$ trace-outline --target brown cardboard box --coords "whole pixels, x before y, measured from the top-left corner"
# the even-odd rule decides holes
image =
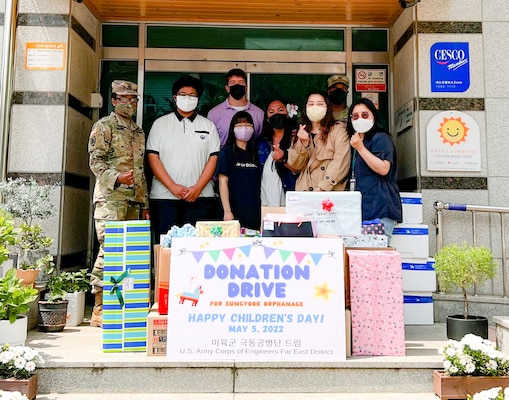
[[[221,227],[222,232],[221,237],[240,237],[240,222],[237,220],[233,220],[229,221],[197,221],[196,224],[197,237],[213,237],[212,230]]]
[[[345,333],[346,341],[346,357],[351,357],[352,353],[352,347],[351,326],[351,312],[349,308],[345,308],[345,325],[346,335]]]
[[[160,245],[158,244],[154,244],[153,247],[153,256],[154,264],[153,262],[154,270],[154,285],[155,283],[154,292],[154,298],[153,302],[156,303],[158,302],[158,290],[157,281],[156,276],[157,278],[158,265],[159,251]]]
[[[286,214],[286,207],[274,207],[262,206],[261,209],[261,217],[262,223],[266,214],[271,213],[282,214]]]
[[[166,315],[168,312],[169,281],[170,266],[171,252],[171,248],[160,247],[159,250],[158,262],[157,267],[156,284],[155,284],[157,293],[158,293],[157,297],[159,305],[159,313],[162,315]]]
[[[157,312],[157,305],[155,303],[147,317],[147,356],[166,356],[167,340],[167,316],[161,315]]]

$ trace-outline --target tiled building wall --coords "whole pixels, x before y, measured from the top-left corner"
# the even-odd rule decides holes
[[[414,82],[400,70],[404,67],[410,69],[416,67],[415,95],[417,108],[414,121],[415,131],[410,130],[397,138],[398,155],[412,153],[414,144],[417,158],[416,180],[423,195],[424,223],[430,225],[430,256],[436,252],[436,238],[432,223],[435,213],[433,203],[438,200],[448,203],[508,207],[509,203],[509,193],[505,189],[509,183],[508,142],[504,136],[509,108],[509,82],[504,76],[504,66],[509,55],[509,13],[505,0],[427,0],[419,3],[417,7],[405,11],[392,29],[394,52],[394,74],[399,73],[404,79],[395,79],[394,98],[396,111],[410,96],[409,88]],[[479,126],[481,150],[481,172],[431,171],[427,169],[427,126],[432,117],[446,110],[456,110],[464,112],[471,116]],[[470,87],[464,93],[441,93],[431,92],[430,71],[430,47],[437,42],[468,42],[470,54]],[[466,212],[444,212],[444,243],[473,242],[471,213]],[[477,224],[477,244],[492,246],[497,257],[501,258],[500,217],[479,214]],[[479,293],[500,295],[502,291],[502,279],[494,279],[492,283],[479,289]],[[404,171],[412,171],[413,165],[408,165],[408,156]],[[415,56],[416,65],[412,65],[412,52]],[[407,14],[411,15],[410,22]]]
[[[47,235],[55,239],[51,252],[59,256],[59,262],[62,267],[85,266],[89,239],[90,189],[90,174],[87,162],[87,139],[94,117],[94,110],[90,108],[90,94],[97,90],[99,61],[97,43],[99,24],[86,7],[71,0],[19,0],[16,42],[14,88],[11,125],[9,139],[7,177],[32,176],[40,182],[62,182],[54,198],[57,211],[55,216],[41,223]],[[64,70],[34,70],[25,68],[25,52],[27,42],[56,42],[65,44],[66,49]]]

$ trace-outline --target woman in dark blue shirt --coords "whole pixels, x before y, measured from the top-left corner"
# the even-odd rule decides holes
[[[394,227],[397,223],[402,221],[402,208],[396,176],[397,170],[397,159],[395,146],[389,134],[383,130],[379,124],[378,111],[370,100],[362,98],[351,104],[348,117],[347,128],[350,139],[350,143],[353,148],[352,167],[352,180],[355,185],[355,189],[362,193],[362,220],[372,220],[378,218],[383,222],[389,243],[391,238]]]

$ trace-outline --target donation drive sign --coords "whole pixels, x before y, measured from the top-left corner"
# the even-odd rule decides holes
[[[286,362],[291,361],[344,361],[346,357],[343,251],[342,241],[338,238],[173,238],[172,243],[169,298],[167,359],[173,361],[206,361],[217,360]]]

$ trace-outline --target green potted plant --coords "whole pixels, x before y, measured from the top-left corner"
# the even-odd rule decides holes
[[[28,179],[22,178],[10,179],[6,181],[0,182],[0,193],[2,197],[2,202],[0,208],[8,212],[15,218],[21,220],[19,233],[14,244],[18,249],[18,267],[24,264],[24,269],[33,264],[39,259],[49,254],[49,249],[53,243],[53,239],[48,237],[43,234],[43,228],[38,224],[33,223],[36,219],[43,220],[48,218],[54,215],[55,209],[51,196],[56,186],[61,185],[58,183],[51,185],[40,185],[32,178]],[[44,269],[39,272],[38,281],[46,281],[46,275]]]
[[[7,212],[0,208],[0,279],[4,274],[4,267],[6,271],[8,269],[4,263],[9,260],[10,251],[9,247],[13,245],[16,239],[18,231],[14,226],[14,221],[11,215]]]
[[[461,289],[463,296],[463,313],[460,315],[447,316],[447,337],[450,339],[460,340],[465,334],[472,333],[487,339],[488,335],[488,320],[484,317],[470,315],[469,308],[467,290],[474,284],[482,285],[487,281],[495,277],[498,268],[498,264],[489,248],[482,246],[474,246],[464,243],[461,245],[453,244],[446,246],[439,250],[435,257],[435,270],[439,284],[440,290],[445,291],[453,288],[457,288]]]
[[[39,301],[39,329],[43,331],[60,331],[66,326],[77,326],[83,322],[85,302],[85,293],[88,289],[90,284],[88,269],[83,269],[76,271],[63,271],[57,272],[53,263],[50,268],[50,274],[47,286],[47,299]],[[60,316],[57,321],[56,317],[57,313]]]
[[[24,314],[28,313],[30,303],[36,300],[39,294],[38,290],[30,286],[25,286],[22,282],[16,275],[16,269],[13,268],[7,271],[6,276],[0,279],[0,343],[9,343],[13,345],[24,345],[27,335],[28,318]]]

